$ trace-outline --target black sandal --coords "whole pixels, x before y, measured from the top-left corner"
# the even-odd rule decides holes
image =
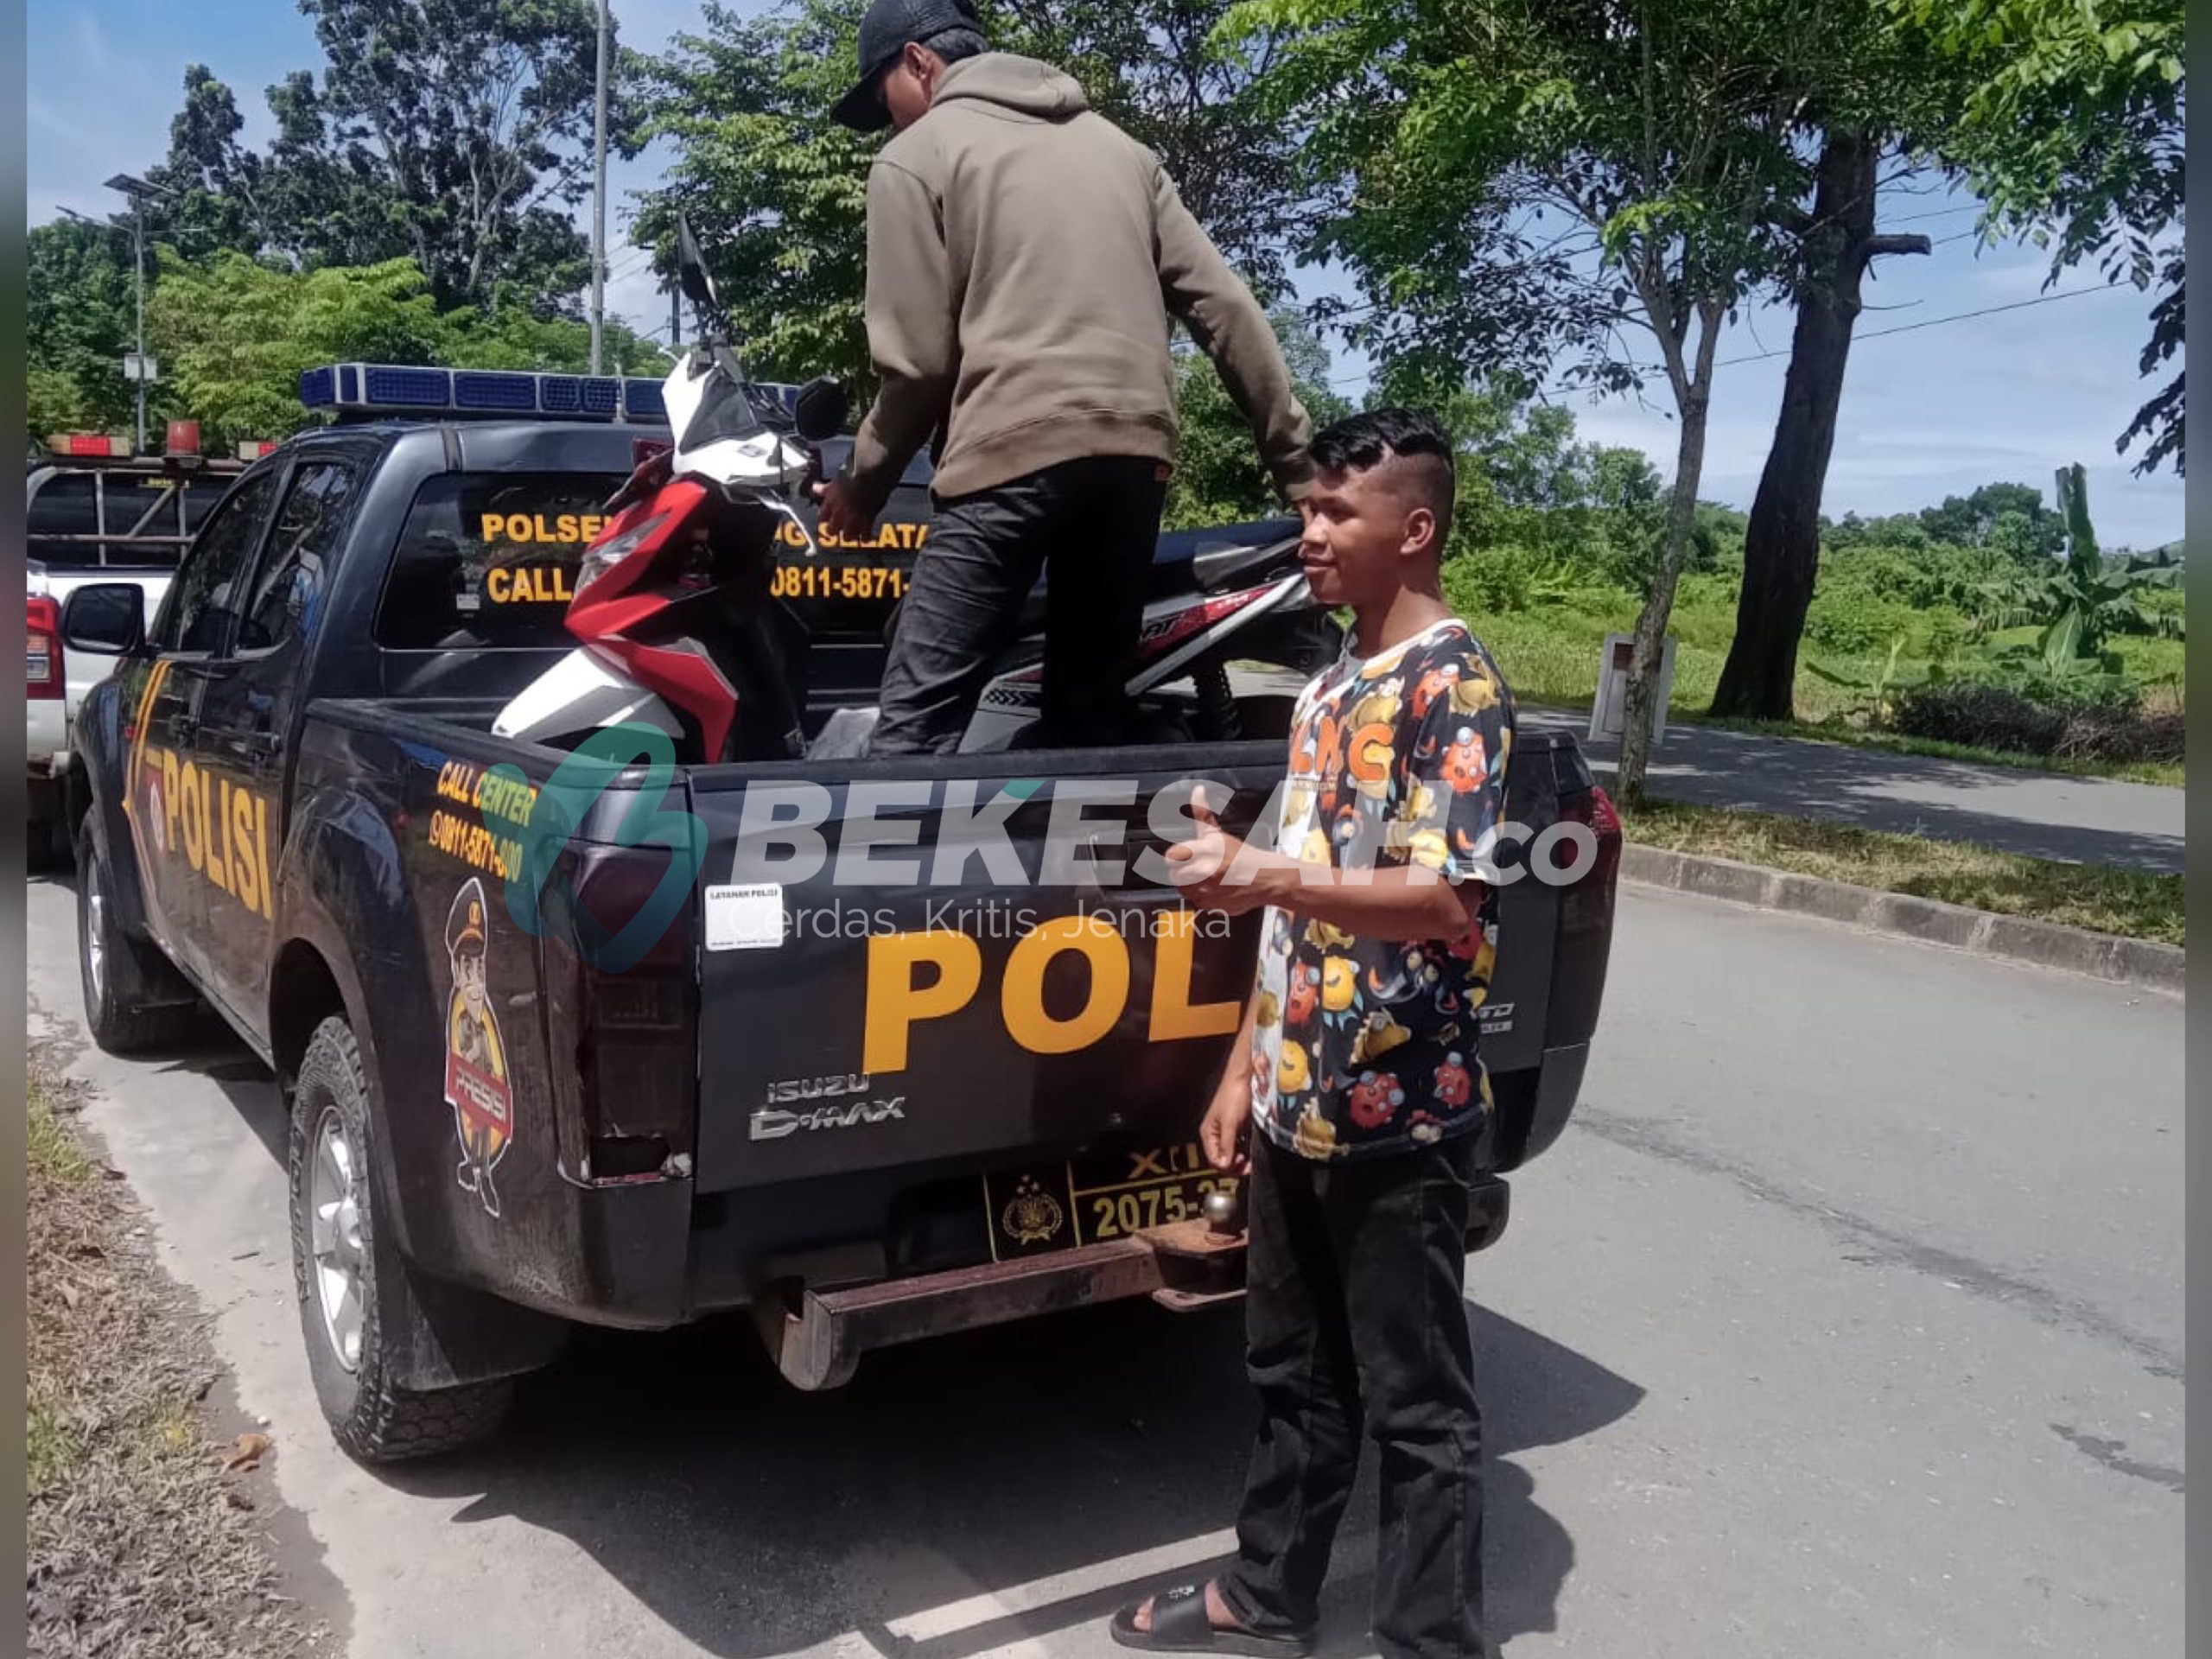
[[[1123,1647],[1154,1652],[1216,1653],[1260,1656],[1283,1655],[1300,1659],[1313,1651],[1312,1633],[1264,1634],[1246,1630],[1224,1630],[1213,1627],[1207,1612],[1204,1585],[1182,1585],[1154,1596],[1151,1629],[1140,1630],[1134,1623],[1142,1601],[1120,1610],[1110,1623],[1109,1634],[1116,1643]]]

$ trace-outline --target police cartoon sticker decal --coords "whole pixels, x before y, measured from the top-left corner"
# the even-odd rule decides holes
[[[462,1155],[456,1175],[461,1189],[476,1193],[488,1214],[497,1218],[501,1211],[492,1174],[512,1141],[512,1099],[502,1038],[486,992],[487,906],[481,881],[473,877],[460,888],[450,911],[445,938],[453,975],[445,1029],[446,1062],[444,1098],[454,1112]]]

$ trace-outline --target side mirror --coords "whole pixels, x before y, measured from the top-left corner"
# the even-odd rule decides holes
[[[68,595],[61,610],[61,631],[65,648],[118,656],[137,649],[145,639],[145,594],[137,584],[127,582],[96,582],[79,587]]]
[[[687,218],[678,215],[677,276],[682,291],[695,305],[710,310],[717,308],[715,289],[702,254],[691,232]]]
[[[800,436],[816,443],[836,435],[842,430],[849,411],[849,399],[841,384],[833,378],[820,376],[804,385],[797,396],[794,414],[796,428]]]

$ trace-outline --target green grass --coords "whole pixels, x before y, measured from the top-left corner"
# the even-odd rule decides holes
[[[92,1178],[92,1164],[60,1122],[44,1090],[34,1078],[29,1084],[28,1100],[27,1168],[31,1177],[65,1185],[79,1185]]]
[[[1630,841],[1668,850],[1719,857],[2015,916],[2180,946],[2185,945],[2185,878],[2036,859],[1975,846],[1758,813],[1656,802],[1624,816],[1624,833]]]
[[[1793,722],[1716,721],[1705,716],[1733,639],[1736,617],[1735,575],[1694,573],[1682,579],[1669,626],[1676,653],[1668,715],[1670,723],[1706,724],[2017,768],[2182,786],[2186,774],[2182,764],[2072,760],[1919,740],[1866,728],[1861,695],[1821,678],[1807,666],[1812,660],[1837,673],[1873,677],[1884,668],[1888,649],[1859,656],[1827,651],[1808,639],[1801,649]],[[1594,587],[1575,588],[1562,601],[1536,601],[1519,610],[1486,609],[1463,561],[1445,569],[1445,597],[1492,650],[1521,703],[1587,710],[1594,698],[1603,645],[1607,634],[1633,630],[1639,602],[1625,592]],[[2180,640],[2128,637],[2115,643],[2128,671],[2147,687],[2146,708],[2178,709],[2185,648]],[[2034,639],[2031,627],[1991,636],[1998,646]],[[1917,620],[1908,635],[1908,650],[1925,650],[1927,630]],[[1926,659],[1903,656],[1900,671],[1917,669]]]

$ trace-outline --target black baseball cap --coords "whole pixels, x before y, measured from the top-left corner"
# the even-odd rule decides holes
[[[891,124],[891,116],[880,94],[880,76],[908,43],[921,43],[956,28],[981,31],[974,0],[873,0],[863,17],[858,35],[859,81],[833,106],[832,118],[849,127],[864,132],[879,130]]]

